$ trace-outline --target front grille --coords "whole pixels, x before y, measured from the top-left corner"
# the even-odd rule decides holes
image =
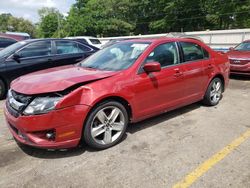
[[[11,107],[8,101],[6,103],[6,107],[9,113],[16,118],[20,116],[18,115],[20,115],[18,111],[17,111],[13,108]]]
[[[239,65],[244,65],[250,63],[250,60],[240,59],[230,59],[230,63],[232,64]]]
[[[26,96],[28,95],[21,94],[12,90],[9,90],[6,105],[7,109],[9,113],[13,116],[17,118],[29,104],[32,98],[31,96]]]

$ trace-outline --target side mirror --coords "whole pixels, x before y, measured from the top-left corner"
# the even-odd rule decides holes
[[[234,47],[230,47],[229,50],[230,51],[234,50]]]
[[[12,57],[13,57],[13,58],[16,62],[20,63],[20,58],[21,58],[19,54],[15,53],[14,53]]]
[[[161,67],[160,63],[156,62],[149,62],[151,63],[146,63],[143,68],[145,72],[149,73],[152,72],[160,72],[161,71]]]

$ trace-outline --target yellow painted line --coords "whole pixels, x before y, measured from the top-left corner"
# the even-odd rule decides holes
[[[3,113],[5,111],[2,109],[0,109],[0,113]]]
[[[234,150],[241,144],[250,137],[250,129],[249,129],[238,138],[228,145],[221,150],[199,166],[193,171],[190,173],[182,180],[173,186],[173,188],[186,188],[193,184],[196,180],[204,174],[211,168],[223,159]]]

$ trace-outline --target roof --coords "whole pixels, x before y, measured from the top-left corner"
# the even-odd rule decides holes
[[[90,36],[74,36],[72,37],[64,37],[67,39],[78,39],[85,38],[94,39],[98,39],[96,37]]]
[[[6,34],[16,35],[21,36],[29,37],[31,36],[27,33],[21,32],[11,32],[7,31]]]
[[[203,42],[203,41],[196,38],[194,38],[190,36],[183,36],[181,37],[168,37],[152,38],[147,38],[133,39],[125,40],[127,41],[131,41],[146,42],[151,42],[151,43],[163,41],[181,41],[183,39],[188,39],[196,41]],[[122,42],[124,42],[123,40]]]

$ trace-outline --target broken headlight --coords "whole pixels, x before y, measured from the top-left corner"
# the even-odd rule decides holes
[[[55,109],[55,108],[57,104],[61,99],[63,97],[52,97],[46,96],[48,97],[36,97],[26,108],[23,113],[26,115],[34,115],[47,113]]]

